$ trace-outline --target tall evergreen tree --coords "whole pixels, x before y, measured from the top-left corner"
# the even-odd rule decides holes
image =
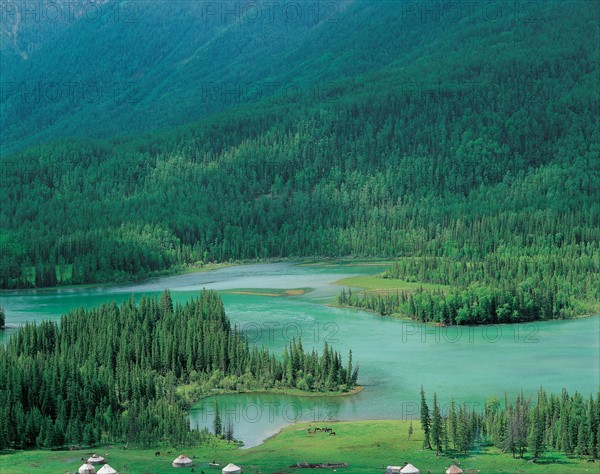
[[[437,399],[436,393],[434,391],[433,398],[433,409],[431,419],[431,440],[436,449],[436,456],[439,456],[440,451],[442,450],[443,438],[443,420],[440,411]]]
[[[424,390],[422,384],[421,386],[420,395],[421,399],[420,414],[421,427],[424,433],[424,447],[428,449],[432,449],[430,437],[431,427],[431,420],[429,412],[429,408],[426,400]]]

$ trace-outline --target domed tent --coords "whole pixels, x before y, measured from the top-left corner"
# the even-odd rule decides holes
[[[463,470],[461,469],[457,466],[453,464],[446,470],[446,474],[463,474]]]
[[[238,466],[234,464],[230,463],[226,467],[222,469],[222,474],[238,474],[242,472],[241,468]]]
[[[407,465],[403,467],[400,471],[401,474],[420,474],[420,471],[415,466],[411,464],[407,464]]]
[[[79,468],[78,473],[81,474],[94,474],[96,473],[96,469],[95,468],[92,464],[88,463],[85,463]]]
[[[105,464],[102,468],[97,471],[97,474],[117,474],[117,471],[112,468],[109,464]]]
[[[98,454],[93,454],[87,461],[88,463],[95,464],[103,463],[106,460],[102,457],[97,455]]]
[[[191,459],[186,456],[182,454],[181,454],[172,462],[172,466],[177,468],[184,467],[192,467],[193,463]]]

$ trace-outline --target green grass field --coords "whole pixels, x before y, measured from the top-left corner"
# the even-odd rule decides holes
[[[361,275],[357,276],[344,278],[336,282],[336,284],[345,287],[360,288],[370,292],[385,292],[391,290],[414,291],[420,288],[427,289],[448,289],[451,287],[444,285],[416,282],[410,282],[403,280],[382,278],[377,275]]]
[[[465,473],[492,473],[496,474],[537,473],[598,473],[598,465],[553,452],[547,453],[538,464],[529,463],[527,459],[513,459],[510,454],[504,454],[494,448],[487,448],[465,456],[452,453],[436,457],[434,452],[421,449],[423,440],[418,421],[413,423],[414,435],[408,440],[408,421],[373,421],[322,423],[311,426],[331,426],[336,432],[336,437],[323,433],[307,434],[308,423],[293,424],[260,446],[246,450],[221,442],[216,445],[181,449],[167,448],[122,450],[121,446],[101,447],[79,451],[44,451],[36,450],[11,453],[0,456],[0,474],[53,473],[76,472],[82,462],[80,457],[88,458],[93,452],[106,457],[108,463],[121,474],[159,474],[171,472],[191,472],[191,469],[173,469],[170,463],[181,451],[194,459],[196,473],[216,474],[221,472],[219,468],[209,467],[208,462],[217,461],[223,466],[230,462],[238,464],[246,474],[332,473],[357,474],[384,473],[386,465],[401,465],[405,462],[409,462],[420,468],[422,473],[443,473],[454,462],[459,462]],[[348,462],[348,468],[306,470],[289,467],[299,462],[317,463],[328,462]],[[161,456],[154,456],[157,449],[161,451]]]

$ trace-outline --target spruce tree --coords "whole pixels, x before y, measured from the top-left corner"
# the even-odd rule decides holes
[[[421,400],[420,417],[421,423],[421,427],[424,433],[424,447],[428,449],[432,449],[430,438],[431,418],[430,420],[429,408],[426,401],[423,386],[421,386],[420,394]]]
[[[443,434],[443,422],[438,403],[436,394],[434,391],[433,400],[433,408],[431,420],[431,438],[432,442],[436,449],[436,456],[439,456],[440,451],[442,450]]]
[[[218,402],[215,402],[215,416],[213,425],[213,429],[215,436],[220,437],[222,434],[222,423],[219,411],[219,407]]]
[[[225,432],[225,438],[227,439],[228,443],[234,440],[234,430],[233,423],[231,417],[228,417]]]
[[[455,449],[457,449],[458,441],[458,427],[457,418],[454,399],[452,398],[449,410],[448,418],[449,432],[449,436],[452,441],[453,447]]]

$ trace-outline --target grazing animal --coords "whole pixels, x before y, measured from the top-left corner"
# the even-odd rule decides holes
[[[172,454],[172,451],[168,451],[167,454],[170,455]]]
[[[597,461],[594,459],[588,459],[587,462],[590,463],[594,463]]]
[[[160,456],[160,452],[158,450],[156,453],[155,451],[155,456]]]
[[[336,434],[336,432],[334,431],[332,431],[328,434],[331,436],[335,436]]]

